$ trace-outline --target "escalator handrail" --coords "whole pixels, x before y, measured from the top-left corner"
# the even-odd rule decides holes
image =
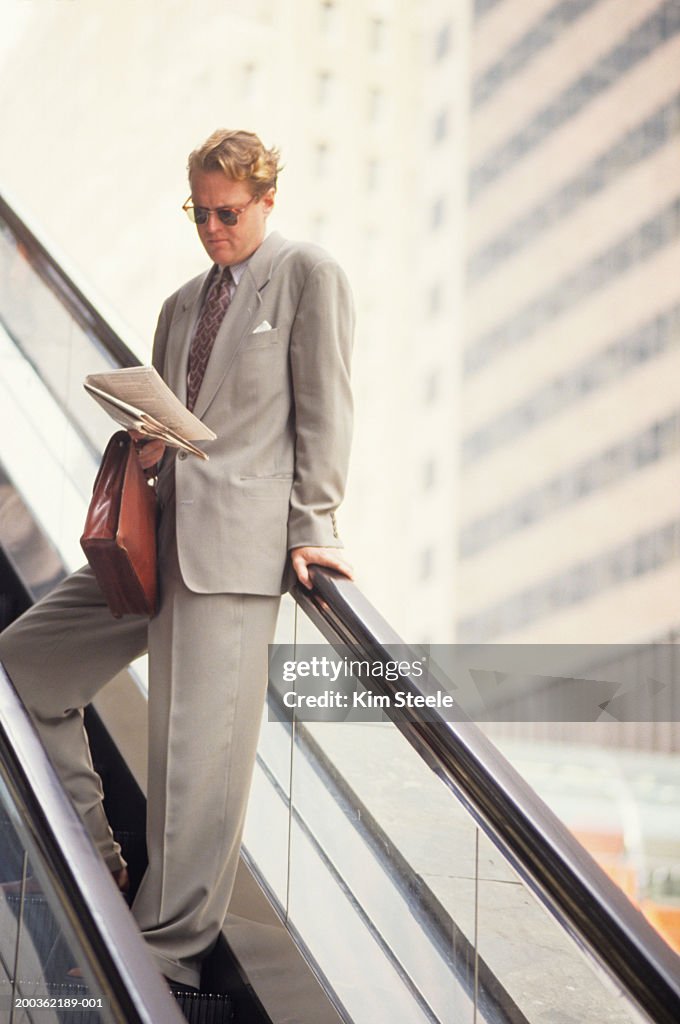
[[[139,360],[54,257],[2,194],[0,194],[0,223],[4,223],[14,237],[33,269],[54,293],[87,335],[109,354],[111,361],[122,367],[139,366]]]
[[[94,954],[90,964],[102,992],[110,998],[117,1020],[130,1024],[186,1023],[168,987],[154,967],[149,954],[115,885],[61,784],[30,719],[5,670],[0,663],[0,775],[20,813],[23,826],[29,831],[31,843],[70,924]]]
[[[397,692],[425,693],[418,680],[403,676],[391,682],[387,673],[362,683],[377,693],[390,696],[386,712],[421,757],[454,792],[535,895],[580,946],[604,968],[610,976],[656,1024],[673,1024],[680,1019],[680,959],[557,817],[470,718],[461,711],[454,722],[446,720],[431,709],[394,709],[394,697]],[[298,584],[292,594],[330,643],[340,645],[372,661],[394,662],[394,647],[402,652],[408,647],[351,581],[334,571],[316,565],[309,570],[314,588],[310,591]]]

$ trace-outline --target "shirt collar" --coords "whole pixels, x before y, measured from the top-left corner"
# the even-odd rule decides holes
[[[249,258],[237,264],[234,264],[230,266],[231,275],[235,286],[237,286],[248,264],[250,257]],[[223,265],[217,264],[219,272],[223,269]]]

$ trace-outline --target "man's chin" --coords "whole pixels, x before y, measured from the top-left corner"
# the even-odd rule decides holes
[[[228,264],[233,261],[231,247],[225,244],[215,244],[217,245],[206,247],[208,254],[215,263]]]

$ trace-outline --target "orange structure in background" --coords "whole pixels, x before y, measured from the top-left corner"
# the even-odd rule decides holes
[[[627,856],[623,835],[619,833],[572,829],[572,833],[611,879],[641,911],[656,930],[676,953],[680,954],[680,903],[658,903],[641,895],[638,876],[635,868],[626,862]]]

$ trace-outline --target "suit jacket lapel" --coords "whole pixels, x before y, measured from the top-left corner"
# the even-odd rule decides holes
[[[193,413],[201,419],[218,390],[246,336],[256,325],[258,312],[262,302],[261,293],[271,277],[274,258],[284,243],[284,239],[277,233],[271,233],[262,243],[250,259],[236,290],[232,301],[219,329]],[[188,345],[183,357],[183,371],[185,378],[188,352]],[[183,400],[186,400],[186,379],[184,385]]]

